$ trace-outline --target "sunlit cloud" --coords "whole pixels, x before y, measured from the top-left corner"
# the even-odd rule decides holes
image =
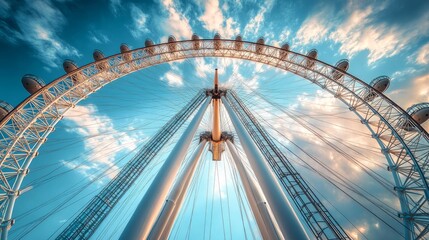
[[[173,0],[162,0],[162,4],[163,8],[168,12],[168,18],[164,19],[161,25],[164,31],[168,35],[172,35],[178,38],[190,39],[192,33],[192,29],[190,25],[188,17],[185,16],[184,13],[179,10],[177,4],[174,3]]]
[[[207,63],[207,61],[203,58],[196,58],[195,61],[195,65],[196,75],[201,78],[207,78],[208,74],[212,73],[213,72],[215,67],[211,64]]]
[[[429,43],[427,43],[420,48],[415,55],[416,58],[415,59],[416,63],[424,65],[429,63]]]
[[[339,52],[352,57],[356,54],[362,51],[368,51],[368,63],[371,64],[383,58],[391,57],[396,55],[406,48],[412,42],[416,40],[420,37],[429,33],[429,14],[425,14],[421,16],[416,16],[415,20],[402,27],[381,22],[375,21],[377,14],[386,7],[387,4],[373,5],[361,8],[350,1],[348,9],[350,13],[349,17],[330,34],[329,38],[335,42],[340,44]]]
[[[409,46],[409,44],[415,41],[421,37],[429,35],[429,14],[424,14],[420,16],[415,16],[413,20],[401,26],[384,22],[377,21],[378,15],[389,5],[386,2],[362,6],[357,1],[349,1],[347,8],[347,14],[341,15],[333,18],[329,16],[335,15],[332,7],[326,6],[320,9],[319,8],[305,20],[297,31],[296,35],[293,41],[294,44],[303,46],[313,44],[318,44],[330,40],[339,45],[339,53],[347,55],[350,58],[361,52],[368,52],[368,64],[372,65],[380,59],[388,58],[398,54]],[[429,51],[429,47],[421,49],[416,58],[417,63],[426,62],[427,54]]]
[[[333,26],[333,21],[327,17],[333,15],[333,9],[326,7],[321,10],[307,18],[299,28],[293,41],[293,44],[300,45],[316,44],[327,39],[328,33]]]
[[[202,22],[205,29],[211,32],[216,32],[220,34],[222,38],[231,38],[239,33],[239,24],[231,17],[226,17],[221,8],[218,0],[208,0],[205,4],[204,9],[204,13],[199,18]]]
[[[180,64],[180,62],[175,62],[170,64],[171,70],[165,73],[161,78],[161,80],[167,82],[170,87],[180,87],[184,85],[184,81],[182,75],[182,71],[179,69],[178,64]]]
[[[407,81],[407,86],[402,89],[397,90],[389,92],[389,97],[392,99],[404,109],[406,109],[412,105],[418,103],[425,102],[429,102],[429,73],[420,75],[411,79]],[[429,121],[427,121],[421,125],[428,131],[429,129]]]
[[[83,106],[79,105],[74,108],[65,114],[65,123],[71,126],[69,131],[77,134],[83,137],[85,150],[88,152],[84,157],[88,160],[84,162],[66,161],[61,161],[64,165],[70,168],[75,169],[80,173],[91,180],[94,180],[94,178],[100,170],[109,168],[107,176],[112,179],[116,174],[119,168],[115,161],[115,160],[121,151],[129,151],[133,150],[137,147],[138,137],[142,136],[130,135],[126,130],[119,130],[114,127],[113,120],[107,116],[99,114],[97,108],[93,105]]]
[[[289,38],[291,34],[291,30],[287,27],[283,29],[278,36],[273,36],[277,38],[277,40],[273,40],[272,43],[272,45],[276,47],[280,47],[285,43],[289,42]]]

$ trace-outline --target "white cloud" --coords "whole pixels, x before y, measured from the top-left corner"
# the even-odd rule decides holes
[[[56,67],[61,60],[65,57],[81,56],[78,50],[72,46],[68,44],[58,36],[59,32],[67,21],[61,11],[54,7],[51,1],[47,0],[40,0],[38,1],[29,1],[24,5],[18,9],[16,13],[10,16],[16,23],[16,28],[12,27],[2,20],[0,23],[0,35],[10,42],[15,43],[22,41],[26,43],[35,49],[38,57],[50,67]]]
[[[375,19],[380,11],[384,9],[385,5],[375,6],[375,5],[364,8],[358,8],[353,3],[349,3],[349,9],[350,15],[347,20],[342,23],[335,31],[330,34],[329,38],[335,42],[340,44],[339,52],[345,54],[351,57],[362,51],[368,51],[368,63],[371,64],[380,59],[394,56],[406,48],[412,42],[422,36],[429,34],[429,14],[425,14],[421,16],[416,16],[416,19],[403,26],[391,25],[384,23],[377,23]]]
[[[222,38],[231,38],[239,33],[239,24],[231,17],[225,17],[220,7],[219,0],[207,0],[205,6],[204,13],[199,18],[203,23],[203,27],[207,30],[212,32],[216,32],[220,34]]]
[[[180,70],[178,65],[182,63],[180,62],[172,62],[168,64],[171,66],[171,70],[165,73],[161,78],[162,81],[166,81],[170,87],[180,87],[184,85],[184,83],[182,75],[182,71]]]
[[[429,14],[424,14],[420,16],[415,16],[414,20],[402,25],[395,25],[377,21],[378,14],[387,7],[387,2],[380,4],[376,4],[361,6],[359,2],[354,1],[350,1],[346,9],[347,13],[341,21],[338,19],[328,17],[334,15],[333,9],[326,7],[320,10],[306,19],[298,31],[294,40],[294,44],[302,45],[315,44],[325,41],[329,39],[340,45],[339,50],[340,54],[345,54],[350,58],[363,51],[368,52],[368,63],[371,65],[381,59],[391,57],[396,55],[406,48],[414,41],[422,36],[427,36],[429,33]],[[423,48],[419,55],[417,55],[417,62],[425,62],[429,51],[429,47]]]
[[[133,136],[124,131],[117,130],[114,126],[112,119],[106,116],[98,114],[97,108],[93,105],[81,106],[79,105],[65,114],[65,123],[72,126],[71,132],[77,133],[84,138],[84,145],[85,149],[88,153],[86,155],[87,161],[80,163],[72,161],[67,162],[63,160],[63,164],[68,167],[75,169],[82,174],[92,180],[96,176],[100,169],[110,168],[108,176],[112,178],[116,175],[118,168],[114,161],[117,156],[122,150],[126,150],[130,151],[136,149],[139,136]]]
[[[178,74],[171,71],[165,73],[163,77],[161,78],[163,81],[167,81],[168,85],[174,87],[176,87],[183,86],[183,78],[179,75]]]
[[[245,26],[243,36],[247,38],[250,37],[254,36],[255,34],[259,33],[259,31],[264,22],[265,16],[266,13],[270,11],[274,4],[274,0],[269,0],[271,1],[264,1],[261,5],[259,10],[256,14],[255,16],[251,17],[251,18],[247,25]]]
[[[207,78],[208,74],[213,73],[215,68],[212,64],[208,64],[204,58],[195,58],[195,68],[197,76],[201,78]]]
[[[421,64],[428,64],[429,62],[429,43],[427,43],[421,47],[417,52],[415,55],[416,55],[416,63]]]
[[[285,27],[277,38],[277,40],[272,41],[272,45],[276,47],[282,47],[280,46],[287,42],[288,42],[289,37],[291,33],[291,31],[290,29],[286,27],[286,29]]]
[[[149,16],[146,14],[138,7],[134,4],[131,4],[130,6],[132,21],[133,19],[133,23],[131,27],[129,27],[132,36],[137,39],[142,37],[143,34],[148,33],[150,32],[146,25],[147,25],[147,21]]]
[[[299,45],[316,44],[326,39],[329,31],[333,24],[332,20],[330,20],[326,17],[332,15],[332,10],[329,8],[325,8],[317,13],[313,15],[305,20],[297,32],[296,36],[294,40],[294,45]]]
[[[171,0],[162,0],[162,5],[168,13],[168,18],[164,20],[161,26],[166,34],[169,35],[173,35],[178,38],[180,38],[189,39],[192,35],[192,29],[190,25],[189,20],[184,14],[179,11],[177,5]]]

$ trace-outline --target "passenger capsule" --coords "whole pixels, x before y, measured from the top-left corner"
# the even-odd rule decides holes
[[[95,61],[99,61],[105,58],[105,57],[102,51],[101,51],[97,49],[95,51],[94,49],[93,56],[93,57]]]
[[[421,124],[428,120],[429,118],[429,102],[427,103],[423,103],[415,104],[410,107],[406,110],[409,115],[418,123]]]
[[[96,62],[103,60],[105,57],[102,51],[96,49],[93,53],[93,57]],[[97,69],[101,71],[105,70],[109,68],[109,65],[107,61],[103,61],[101,62],[96,64]]]
[[[335,66],[336,69],[333,69],[332,72],[332,78],[336,81],[340,79],[345,74],[342,72],[346,72],[348,70],[349,66],[349,61],[347,59],[343,59],[339,61],[338,61]],[[340,70],[342,71],[337,71]]]
[[[380,92],[384,92],[390,85],[390,78],[386,76],[380,76],[371,81],[370,85],[375,89]]]
[[[236,50],[241,50],[243,44],[242,39],[243,38],[239,35],[238,34],[235,40],[234,46]]]
[[[155,50],[153,46],[154,44],[152,40],[150,39],[146,39],[145,44],[145,52],[146,50],[147,54],[152,55],[154,54],[154,50]]]
[[[23,76],[21,80],[24,87],[30,94],[33,94],[46,85],[45,84],[41,79],[34,75],[28,74],[27,74]]]
[[[175,52],[177,47],[176,39],[175,37],[171,35],[170,37],[169,35],[168,42],[168,47],[170,52]]]
[[[120,50],[124,59],[124,60],[128,62],[132,60],[132,56],[130,52],[129,53],[130,49],[129,46],[126,44],[124,43],[120,45]]]
[[[63,66],[64,69],[66,73],[69,73],[75,71],[79,67],[71,60],[68,59],[64,61]],[[71,77],[74,83],[80,82],[84,80],[84,76],[82,73],[78,72],[74,74]]]
[[[194,50],[198,50],[200,47],[200,43],[199,39],[200,39],[198,35],[194,34],[193,34],[191,38],[191,39],[193,42],[193,46]]]
[[[307,55],[306,63],[306,67],[311,68],[313,67],[315,62],[314,59],[318,59],[317,58],[318,53],[316,49],[312,49]]]
[[[11,111],[13,110],[13,107],[9,104],[5,102],[0,100],[0,121]]]
[[[77,69],[78,67],[72,60],[66,59],[63,63],[63,67],[66,73],[69,73]]]
[[[386,76],[379,76],[371,81],[369,85],[370,85],[375,89],[380,92],[383,92],[389,87],[390,83],[390,78]],[[364,100],[367,101],[372,101],[377,95],[377,94],[374,90],[370,89],[366,95],[364,96]]]
[[[279,58],[282,60],[286,59],[286,58],[288,54],[288,50],[289,52],[290,47],[288,43],[284,43],[286,44],[283,44],[279,53]]]
[[[221,47],[221,42],[220,38],[221,40],[220,34],[216,33],[214,37],[214,46],[215,50],[219,50]]]
[[[265,47],[264,44],[265,46],[265,42],[263,38],[262,37],[258,39],[256,43],[256,53],[261,54]]]

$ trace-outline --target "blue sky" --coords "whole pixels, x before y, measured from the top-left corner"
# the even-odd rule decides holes
[[[306,53],[313,48],[317,49],[321,60],[333,65],[342,58],[350,59],[349,72],[367,82],[381,75],[388,75],[393,80],[386,94],[405,109],[415,103],[429,101],[429,2],[424,0],[400,1],[316,1],[196,0],[184,1],[164,0],[144,1],[106,0],[86,1],[60,0],[16,1],[0,0],[0,98],[15,106],[28,96],[19,79],[26,73],[34,74],[49,82],[63,75],[62,63],[64,59],[72,59],[81,66],[91,62],[93,49],[101,49],[106,56],[118,53],[120,43],[126,43],[132,48],[142,47],[147,37],[156,43],[165,42],[170,34],[180,40],[189,39],[194,32],[203,38],[212,38],[217,31],[224,38],[234,38],[240,33],[244,40],[254,41],[263,36],[267,44],[279,46],[286,42],[290,43],[292,51]],[[58,125],[32,166],[32,170],[22,186],[32,188],[17,201],[15,212],[19,217],[11,233],[15,239],[32,227],[31,222],[53,211],[43,222],[25,235],[25,239],[46,239],[67,223],[89,198],[113,176],[126,160],[201,88],[211,86],[214,68],[219,68],[221,84],[236,89],[282,144],[298,151],[290,142],[298,143],[310,153],[324,158],[331,169],[348,177],[385,204],[397,209],[397,200],[363,170],[371,169],[391,182],[391,177],[385,169],[385,162],[365,128],[336,100],[303,79],[262,65],[237,60],[208,58],[187,60],[157,66],[134,73],[110,84],[81,103]],[[320,190],[326,203],[331,203],[346,217],[329,207],[351,235],[361,239],[387,238],[400,239],[399,235],[320,177],[306,168],[299,159],[291,158],[295,165],[315,188]],[[222,207],[229,206],[234,216],[238,215],[240,194],[234,198],[234,177],[227,162],[216,164],[208,161],[200,171],[208,171],[214,180],[204,180],[208,187],[196,185],[190,199],[202,199],[198,194],[211,187],[215,189],[211,203],[212,209],[227,213]],[[340,146],[339,135],[348,146],[341,146],[358,161],[364,162],[369,169],[363,169],[323,144],[271,105],[260,101],[256,105],[252,100],[259,100],[251,91],[260,93],[297,114],[318,115],[318,119],[306,119],[315,127],[320,128],[329,140]],[[180,226],[189,226],[191,236],[201,235],[197,228],[188,222],[190,209],[196,209],[195,218],[204,217],[205,201],[190,202],[181,217],[182,221],[173,231],[179,239],[188,235]],[[129,215],[143,190],[136,187],[113,215],[123,220]],[[110,219],[95,238],[117,237],[114,232],[123,227],[123,222]],[[61,210],[55,209],[56,204],[64,205],[68,196],[62,193],[74,186],[80,187],[89,182],[94,183],[67,202],[77,202]],[[251,236],[250,227],[256,223],[249,221],[241,232],[234,233],[233,237]],[[398,228],[397,222],[381,214],[379,209],[368,203],[369,208]],[[58,199],[37,211],[32,209],[52,199]],[[141,184],[150,182],[151,173],[139,180]],[[99,179],[95,176],[107,169],[112,171]],[[231,232],[227,227],[215,226],[217,231]],[[209,120],[205,120],[202,129],[209,129]],[[225,177],[215,177],[217,168]],[[224,214],[217,213],[214,218],[220,220]],[[215,179],[231,179],[222,183]],[[429,130],[429,123],[424,123],[424,128]],[[165,152],[156,162],[161,162]]]

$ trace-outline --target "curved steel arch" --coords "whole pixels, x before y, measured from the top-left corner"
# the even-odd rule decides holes
[[[159,64],[182,59],[200,57],[227,57],[258,62],[288,71],[311,81],[334,95],[354,111],[376,139],[385,155],[395,182],[395,188],[401,203],[401,211],[398,215],[404,221],[406,238],[422,238],[429,233],[429,188],[426,176],[429,166],[429,134],[401,108],[391,100],[361,80],[326,63],[298,53],[271,46],[250,42],[218,39],[201,39],[159,44],[114,55],[86,65],[55,80],[26,99],[0,122],[0,186],[0,203],[2,235],[6,233],[13,223],[12,216],[13,207],[16,199],[20,194],[20,186],[28,171],[30,163],[37,155],[38,150],[65,112],[86,97],[108,83],[132,72]],[[364,101],[370,92],[371,100]]]

